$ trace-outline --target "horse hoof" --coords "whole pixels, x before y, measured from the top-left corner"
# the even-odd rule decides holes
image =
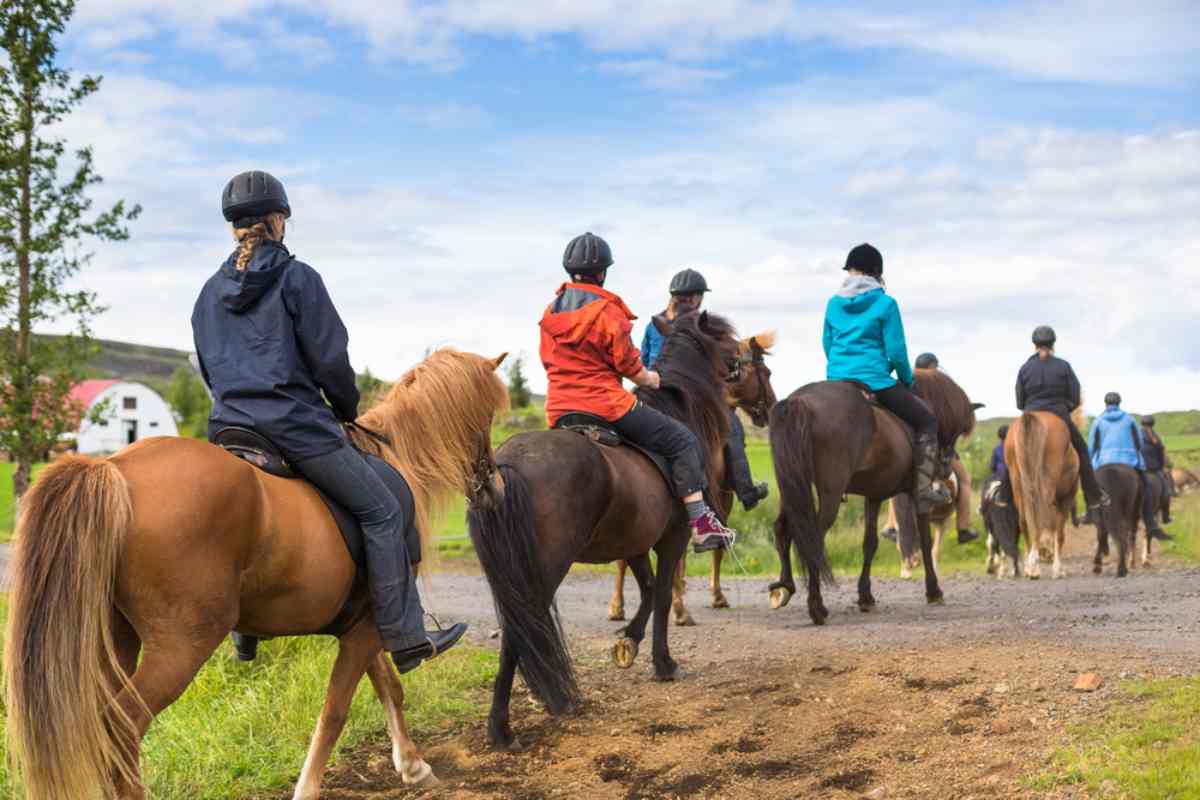
[[[624,621],[626,618],[624,610],[620,609],[621,610],[610,610],[608,617],[608,621]]]
[[[629,638],[621,638],[612,647],[611,653],[614,664],[621,669],[628,669],[633,666],[637,655],[639,646],[637,642]]]
[[[714,609],[726,609],[730,607],[728,602],[723,593],[714,594],[712,601],[711,606]]]
[[[1102,575],[1102,566],[1099,564],[1094,564],[1093,569],[1093,575]]]
[[[937,595],[927,596],[927,604],[932,605],[944,605],[945,603],[943,594],[939,592]]]
[[[675,616],[675,625],[681,627],[688,627],[695,626],[697,624],[689,612],[685,612],[683,616]]]
[[[860,598],[858,602],[859,610],[864,613],[868,613],[876,610],[877,603],[873,597],[869,597],[867,598]]]
[[[660,682],[674,682],[680,680],[684,677],[684,671],[676,664],[668,673],[660,673],[656,671],[654,676],[654,680]]]
[[[411,777],[402,773],[402,782],[408,786],[421,789],[429,789],[437,786],[442,782],[436,776],[431,767],[426,762],[422,762],[422,767]]]
[[[770,606],[773,610],[777,610],[787,606],[794,593],[786,587],[777,587],[769,591]]]

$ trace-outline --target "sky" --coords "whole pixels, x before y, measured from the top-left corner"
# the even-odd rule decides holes
[[[618,0],[393,0],[232,0],[214,5],[180,0],[81,0],[61,47],[62,62],[79,73],[103,75],[102,87],[60,129],[72,144],[92,146],[104,184],[94,193],[99,206],[122,197],[145,207],[127,243],[101,244],[81,279],[110,308],[94,325],[99,337],[191,349],[190,312],[199,289],[234,246],[219,209],[221,187],[237,171],[263,168],[284,180],[293,208],[288,247],[321,274],[349,330],[353,366],[395,378],[433,346],[522,354],[534,389],[544,389],[536,324],[563,278],[561,255],[568,239],[589,229],[610,241],[616,262],[607,283],[639,316],[633,336],[665,305],[669,279],[684,266],[701,270],[712,288],[705,307],[729,317],[744,335],[770,329],[780,334],[771,362],[778,396],[824,376],[821,319],[850,247],[867,240],[882,250],[888,289],[901,306],[911,356],[930,350],[989,416],[1014,413],[1013,384],[1037,324],[1052,324],[1095,412],[1107,391],[1119,391],[1133,412],[1200,407],[1200,120],[1200,6],[1193,1],[977,3]]]

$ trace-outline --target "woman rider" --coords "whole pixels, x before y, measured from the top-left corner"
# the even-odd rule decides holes
[[[1149,466],[1144,456],[1145,444],[1137,422],[1132,415],[1120,408],[1122,398],[1118,392],[1108,392],[1105,397],[1105,411],[1094,420],[1088,439],[1090,447],[1092,466],[1096,469],[1108,464],[1121,464],[1132,467],[1138,473],[1142,495],[1142,517],[1148,537],[1166,541],[1173,538],[1160,527],[1157,520],[1158,505],[1150,484],[1151,479]]]
[[[911,426],[915,432],[914,460],[915,480],[915,497],[918,513],[927,513],[933,507],[950,501],[950,493],[935,479],[938,455],[937,420],[924,401],[911,391],[913,375],[909,362],[904,331],[897,303],[884,291],[882,256],[876,248],[865,242],[853,248],[848,254],[844,268],[848,275],[839,291],[828,301],[824,324],[823,345],[827,360],[827,379],[832,380],[849,380],[861,383],[874,393],[879,403]],[[891,377],[894,370],[899,379]]]
[[[685,269],[673,276],[669,287],[670,299],[665,311],[653,317],[645,332],[641,348],[641,358],[644,365],[653,370],[664,340],[670,329],[670,325],[679,314],[700,310],[706,293],[710,291],[704,278],[697,270]],[[729,470],[730,481],[740,501],[746,510],[750,510],[769,494],[766,482],[754,483],[746,451],[744,428],[735,410],[730,408],[730,428],[725,447],[725,462]]]
[[[548,379],[546,414],[552,428],[565,413],[582,412],[608,420],[623,438],[664,456],[669,463],[675,492],[685,505],[697,553],[729,546],[737,533],[723,525],[702,497],[707,484],[698,441],[686,425],[642,403],[621,384],[625,377],[639,386],[657,389],[660,385],[659,373],[646,369],[631,338],[633,315],[619,296],[603,288],[608,268],[614,263],[608,243],[589,232],[569,241],[562,262],[570,280],[561,285],[542,316],[540,354]]]
[[[1085,439],[1072,420],[1070,413],[1081,404],[1081,390],[1079,382],[1070,364],[1054,355],[1056,335],[1051,326],[1038,326],[1031,337],[1036,351],[1020,368],[1016,384],[1016,406],[1021,411],[1046,411],[1060,418],[1067,425],[1072,445],[1078,457],[1080,481],[1089,510],[1108,505],[1110,501],[1097,482]]]
[[[237,247],[203,287],[191,318],[201,372],[215,399],[209,422],[209,438],[227,425],[254,429],[278,447],[292,467],[356,517],[364,534],[371,608],[383,642],[400,672],[407,672],[456,644],[467,628],[462,623],[437,632],[424,630],[423,612],[403,535],[408,525],[399,501],[358,450],[348,444],[342,425],[356,420],[359,395],[347,352],[348,334],[316,270],[292,256],[283,243],[290,206],[282,184],[267,172],[249,171],[230,179],[222,194],[222,215],[231,224]]]

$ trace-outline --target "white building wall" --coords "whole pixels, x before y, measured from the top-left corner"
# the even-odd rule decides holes
[[[140,383],[122,382],[110,387],[97,396],[88,411],[107,400],[109,404],[102,422],[94,423],[84,419],[77,437],[78,452],[85,454],[112,453],[135,441],[154,436],[178,436],[177,426],[167,402],[152,389]]]

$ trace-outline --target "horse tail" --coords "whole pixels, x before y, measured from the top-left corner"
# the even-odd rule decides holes
[[[1054,501],[1054,486],[1048,484],[1045,476],[1046,444],[1049,430],[1033,413],[1025,412],[1021,418],[1021,437],[1019,441],[1018,457],[1020,488],[1025,507],[1024,511],[1027,517],[1027,526],[1033,546],[1041,547],[1040,538],[1043,532],[1051,530],[1054,526],[1049,517]]]
[[[770,442],[781,501],[782,531],[789,535],[801,557],[801,561],[806,571],[815,570],[824,581],[831,583],[834,577],[825,550],[823,532],[819,529],[817,508],[813,493],[815,477],[811,411],[802,398],[788,398],[772,407],[769,419]]]
[[[92,797],[116,775],[131,782],[136,780],[128,755],[136,738],[136,723],[116,700],[122,689],[138,697],[117,658],[112,625],[119,560],[132,518],[131,499],[126,479],[112,461],[73,455],[50,465],[22,500],[17,528],[4,663],[10,757],[29,797],[71,799]]]
[[[529,688],[553,715],[565,711],[580,698],[576,678],[554,601],[554,586],[550,586],[539,560],[533,507],[527,482],[520,472],[508,465],[499,465],[498,470],[503,482],[502,498],[496,503],[483,507],[471,506],[468,515],[470,536],[492,591],[498,619],[506,642],[513,648],[521,672]]]

